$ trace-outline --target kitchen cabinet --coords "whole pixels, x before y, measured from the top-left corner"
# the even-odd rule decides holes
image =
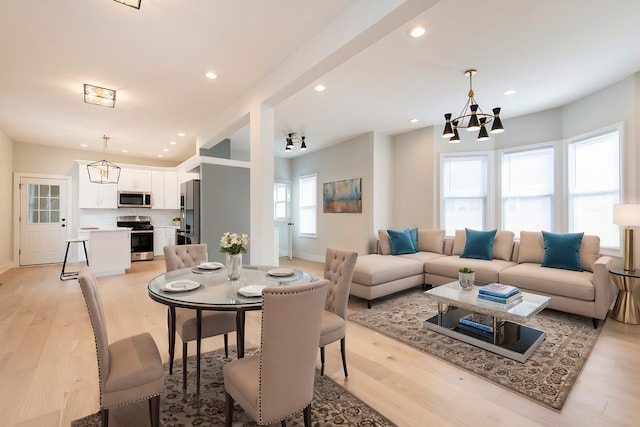
[[[117,187],[118,191],[127,191],[152,192],[152,173],[150,170],[129,168],[123,167],[121,170],[119,181]]]
[[[100,184],[90,182],[86,164],[78,164],[78,174],[79,178],[78,185],[78,208],[86,208],[117,209],[117,194],[118,188],[116,184]]]
[[[152,209],[179,209],[178,173],[174,171],[152,171]]]
[[[163,248],[167,245],[175,245],[175,234],[178,227],[174,226],[154,226],[154,256],[160,256],[164,255]]]

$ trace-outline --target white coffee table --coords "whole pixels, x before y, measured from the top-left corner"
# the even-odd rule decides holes
[[[548,305],[549,297],[523,292],[522,302],[512,305],[506,305],[477,298],[480,286],[476,286],[471,290],[461,290],[458,280],[429,290],[424,293],[426,297],[438,303],[438,314],[425,321],[423,327],[520,362],[525,362],[534,350],[545,339],[545,332],[523,325]],[[487,337],[482,334],[475,334],[459,327],[459,318],[471,313],[477,313],[493,316],[493,334]]]

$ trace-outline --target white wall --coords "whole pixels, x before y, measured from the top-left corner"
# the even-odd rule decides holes
[[[387,135],[379,133],[374,133],[374,137],[372,154],[373,178],[372,207],[373,211],[372,218],[372,225],[368,239],[368,252],[373,252],[376,250],[377,236],[377,230],[391,228],[393,223],[395,209],[394,208],[394,159],[393,138]]]
[[[10,268],[12,264],[13,220],[13,206],[11,202],[13,197],[13,142],[0,130],[0,199],[4,201],[0,206],[0,235],[3,236],[0,246],[0,272]]]
[[[330,246],[342,249],[357,251],[360,255],[369,252],[369,237],[372,233],[373,221],[373,163],[374,133],[368,133],[339,144],[292,159],[292,191],[294,223],[297,223],[299,177],[307,174],[318,173],[317,201],[318,205],[317,228],[317,238],[299,237],[297,233],[297,225],[294,228],[294,256],[323,262],[326,247]],[[362,177],[362,213],[322,213],[322,183]]]

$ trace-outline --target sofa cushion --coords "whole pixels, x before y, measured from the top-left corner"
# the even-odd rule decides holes
[[[453,278],[450,280],[455,281],[458,276],[458,269],[466,267],[475,269],[475,276],[476,280],[488,283],[493,282],[498,282],[500,272],[517,264],[513,262],[496,259],[490,261],[470,258],[461,258],[458,256],[453,255],[451,256],[446,256],[425,261],[425,271],[433,275]]]
[[[472,258],[477,259],[492,260],[492,252],[495,235],[497,230],[485,231],[480,231],[467,228],[465,230],[465,244],[463,252],[460,256],[462,258]]]
[[[520,231],[520,239],[517,263],[534,263],[541,264],[544,256],[544,241],[541,232]]]
[[[381,255],[391,255],[391,247],[390,238],[388,233],[387,230],[383,230],[381,229],[379,230],[378,231],[378,238],[379,250]]]
[[[556,295],[578,300],[591,301],[595,301],[595,288],[593,284],[593,273],[585,271],[581,272],[543,267],[539,264],[531,263],[522,263],[506,269],[500,273],[499,282],[504,284],[516,286],[525,291],[529,290],[535,293],[541,293],[549,295]]]
[[[406,254],[398,256],[401,257],[421,262],[424,265],[428,261],[433,259],[445,257],[447,255],[431,252],[423,251],[419,251],[412,254]]]
[[[416,252],[415,248],[411,240],[411,237],[408,230],[402,231],[391,230],[387,230],[390,239],[391,249],[391,255],[396,255],[407,254]]]
[[[363,285],[371,286],[393,281],[399,279],[424,274],[424,263],[400,256],[396,256],[373,254],[358,256],[353,277],[353,282]]]
[[[542,231],[545,253],[541,266],[546,267],[578,271],[583,271],[580,262],[580,250],[582,239],[585,233],[563,233],[561,234]]]
[[[492,258],[495,258],[507,261],[511,261],[511,258],[514,247],[514,233],[510,231],[501,230],[496,232],[493,245],[492,254]],[[465,230],[456,230],[455,235],[452,242],[451,255],[462,255],[466,241],[466,234]],[[447,253],[446,246],[446,241],[445,243],[445,249],[444,253]]]
[[[593,235],[584,235],[582,239],[580,251],[580,262],[582,269],[593,273],[596,261],[600,258],[600,237]]]
[[[437,253],[438,254],[444,254],[445,230],[418,229],[418,250],[420,251]]]

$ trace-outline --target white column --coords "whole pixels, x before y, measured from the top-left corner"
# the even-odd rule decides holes
[[[252,108],[250,112],[250,240],[251,265],[272,265],[274,258],[278,255],[273,253],[274,249],[273,191],[274,181],[274,116],[273,107],[261,104]]]

